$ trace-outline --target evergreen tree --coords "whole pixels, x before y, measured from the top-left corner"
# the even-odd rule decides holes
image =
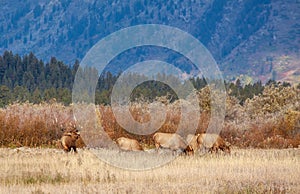
[[[16,86],[13,90],[13,98],[12,96],[13,101],[22,102],[30,101],[29,100],[30,94],[27,88],[22,86]]]
[[[35,88],[35,89],[32,94],[30,102],[31,101],[33,103],[41,103],[43,100],[42,94],[41,93],[39,89],[40,88]]]
[[[45,90],[44,93],[44,99],[45,101],[49,101],[52,100],[52,99],[57,97],[57,92],[55,88],[53,87],[50,88]]]
[[[3,85],[1,85],[0,88],[0,107],[4,107],[4,106],[9,104],[11,101],[11,94],[10,90],[7,86]]]
[[[34,82],[34,77],[31,72],[25,72],[23,75],[23,86],[29,90],[31,92],[33,92],[36,87],[35,80]]]
[[[71,67],[53,57],[45,64],[42,60],[38,60],[32,52],[22,57],[15,55],[10,51],[5,51],[0,58],[0,70],[1,100],[0,105],[4,106],[15,101],[24,102],[28,100],[34,103],[39,103],[43,101],[48,101],[54,98],[66,105],[72,102],[73,83],[76,76],[79,86],[80,101],[93,99],[95,94],[95,103],[110,104],[110,96],[113,88],[120,75],[113,74],[110,72],[104,72],[99,76],[97,70],[91,67],[80,67],[78,59]],[[141,98],[151,101],[160,96],[168,96],[169,99],[178,99],[177,95],[183,93],[188,81],[183,81],[174,76],[163,73],[159,73],[154,77],[164,82],[154,81],[147,81],[136,87],[131,95],[131,100],[137,100]],[[248,100],[262,93],[265,87],[260,80],[253,84],[242,85],[241,81],[238,78],[235,83],[225,83],[229,95],[237,98],[242,106]],[[189,81],[198,91],[206,87],[208,82],[202,77],[189,78]],[[141,75],[132,73],[127,75],[128,83],[134,83],[140,80],[145,80],[150,79]],[[290,83],[286,82],[281,83],[274,80],[269,80],[265,86],[281,87],[291,87]],[[120,96],[130,88],[126,81],[120,90]],[[92,83],[98,80],[96,90],[92,87]],[[173,91],[170,86],[176,86],[177,91]],[[209,82],[218,82],[221,80],[212,80]],[[86,86],[86,83],[91,83],[91,85]],[[300,84],[296,87],[300,89]],[[164,83],[172,83],[169,85]]]

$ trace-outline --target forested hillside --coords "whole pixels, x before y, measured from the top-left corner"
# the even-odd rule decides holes
[[[284,1],[256,0],[233,1],[215,0],[176,1],[172,0],[159,1],[141,0],[137,1],[133,0],[126,1],[112,0],[108,1],[84,0],[26,0],[22,1],[10,0],[2,0],[0,4],[1,9],[0,16],[0,52],[7,50],[23,55],[32,50],[40,59],[49,60],[51,56],[55,56],[66,63],[73,64],[77,58],[81,60],[90,48],[107,35],[124,28],[131,26],[143,24],[162,24],[178,28],[189,33],[202,42],[215,58],[227,80],[235,78],[242,74],[249,76],[254,80],[260,79],[264,83],[270,78],[279,80],[292,81],[299,80],[299,63],[300,5],[299,1],[290,0]],[[126,61],[119,63],[124,66]]]
[[[79,67],[79,62],[77,61],[71,66],[65,64],[54,57],[48,62],[39,59],[32,53],[22,56],[22,57],[7,50],[0,58],[0,105],[4,106],[14,102],[26,102],[39,103],[44,101],[46,102],[54,99],[58,102],[68,105],[72,102],[72,89],[75,75]],[[148,81],[135,88],[135,89],[131,97],[133,100],[141,98],[151,101],[157,97],[162,96],[168,96],[169,99],[176,100],[177,98],[173,90],[165,84],[155,81]],[[235,82],[226,82],[225,84],[230,95],[238,98],[240,103],[243,104],[245,100],[263,92],[264,86],[260,81],[253,84],[242,85],[239,79]],[[115,82],[118,78],[118,75],[107,72],[100,75],[96,89],[95,100],[97,104],[110,104],[110,95]],[[198,91],[206,86],[206,82],[205,78],[195,77],[189,80]],[[275,80],[270,80],[266,85],[277,84]],[[290,86],[289,83],[284,82],[282,86]],[[133,78],[140,75],[130,74]],[[169,75],[159,75],[162,76],[171,76]],[[177,78],[171,78],[176,80]],[[177,80],[179,84],[181,82]]]

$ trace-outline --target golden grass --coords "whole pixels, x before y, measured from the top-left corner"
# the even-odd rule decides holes
[[[0,151],[0,193],[300,193],[300,149],[271,150],[255,149],[233,149],[232,155],[217,154],[196,155],[192,157],[180,156],[173,161],[163,166],[148,170],[142,171],[132,171],[114,167],[101,161],[88,150],[84,150],[80,149],[78,154],[71,153],[67,154],[60,150],[54,149],[43,149],[21,148],[16,149],[2,148]],[[130,153],[124,161],[134,164],[141,154],[146,158],[152,159],[155,157],[158,159],[164,159],[165,154],[149,153]],[[114,150],[110,150],[101,149],[100,151],[104,157],[115,157],[114,154],[124,155]]]

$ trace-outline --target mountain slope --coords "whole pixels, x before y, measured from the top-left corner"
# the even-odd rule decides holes
[[[74,63],[75,59],[81,59],[90,48],[100,39],[113,32],[132,25],[153,23],[170,25],[188,32],[200,40],[210,51],[218,63],[226,78],[229,79],[244,74],[264,81],[271,78],[282,80],[299,81],[300,75],[299,55],[300,39],[300,2],[290,0],[286,1],[254,0],[236,1],[214,0],[177,1],[169,0],[158,2],[147,0],[135,1],[131,0],[127,1],[114,0],[108,1],[84,0],[26,0],[21,2],[5,0],[0,2],[1,11],[0,16],[0,53],[10,49],[15,53],[24,54],[32,51],[40,58],[48,61],[52,55],[68,63]]]

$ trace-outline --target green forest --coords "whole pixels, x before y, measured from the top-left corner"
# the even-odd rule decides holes
[[[1,57],[0,55],[0,107],[4,107],[15,102],[28,102],[36,104],[43,102],[55,101],[68,106],[72,101],[72,89],[76,73],[80,65],[78,60],[72,65],[67,65],[53,57],[52,56],[49,62],[45,62],[39,59],[32,53],[22,56],[14,54],[10,51],[5,51]],[[147,81],[135,88],[131,96],[132,99],[144,98],[144,100],[152,100],[160,96],[167,96],[171,100],[177,99],[177,96],[171,88],[165,84],[157,81]],[[229,95],[234,96],[238,99],[240,104],[243,104],[245,100],[263,92],[265,86],[260,81],[253,84],[242,85],[239,79],[235,83],[231,82],[226,82],[225,85]],[[111,91],[119,75],[116,75],[109,72],[105,72],[99,76],[95,94],[95,104],[109,104]],[[206,86],[206,79],[197,77],[189,80],[198,91]],[[275,80],[270,80],[266,85],[274,84],[274,85],[278,84]],[[290,83],[283,83],[284,86],[290,86]],[[131,76],[140,76],[131,74]],[[168,75],[159,75],[163,77]],[[181,82],[177,80],[179,84]],[[177,79],[173,77],[172,79]]]

